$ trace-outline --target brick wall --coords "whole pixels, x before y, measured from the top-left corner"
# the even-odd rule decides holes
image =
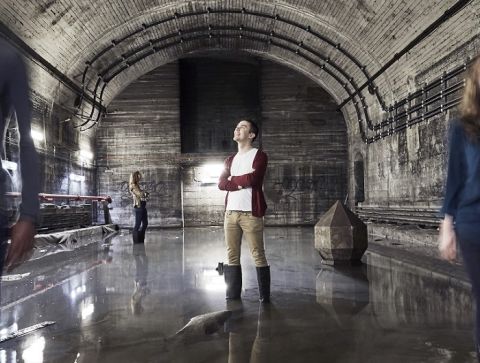
[[[159,68],[130,85],[109,107],[111,113],[103,121],[97,135],[97,146],[99,173],[99,191],[114,198],[113,219],[124,226],[132,223],[131,198],[126,187],[127,175],[137,168],[145,174],[144,181],[152,190],[149,206],[150,224],[159,226],[178,225],[181,221],[181,205],[186,226],[222,224],[225,192],[219,191],[215,184],[202,184],[196,177],[195,171],[204,164],[222,163],[228,152],[223,152],[222,140],[225,134],[232,138],[234,119],[215,123],[218,138],[203,150],[197,146],[196,152],[180,155],[180,122],[178,88],[178,66],[174,63]],[[265,185],[268,207],[266,224],[314,224],[318,218],[335,200],[345,198],[347,179],[346,171],[347,161],[346,126],[331,97],[317,85],[302,75],[268,61],[260,61],[257,66],[259,88],[257,109],[261,110],[261,142],[269,156],[269,164]],[[189,124],[187,143],[201,138],[208,122]],[[226,100],[221,106],[231,110],[231,115],[239,115],[251,109]],[[219,105],[216,97],[203,97],[202,107],[206,110],[214,110]],[[242,71],[244,66],[225,61],[222,65],[232,73]],[[244,90],[226,82],[226,87],[232,95],[237,91],[239,97]],[[213,147],[220,148],[212,153]],[[186,107],[193,107],[189,102]]]
[[[189,153],[223,152],[236,150],[236,146],[232,138],[232,127],[241,119],[249,119],[258,120],[260,116],[260,101],[259,94],[260,66],[252,57],[250,62],[236,60],[229,58],[188,58],[180,61],[181,77],[181,112],[182,152]]]
[[[180,226],[182,217],[181,204],[180,166],[177,161],[180,151],[179,85],[178,62],[163,66],[142,77],[125,89],[109,106],[109,113],[98,128],[96,140],[98,171],[98,189],[100,193],[112,195],[113,201],[111,214],[114,222],[124,226],[133,226],[132,198],[128,189],[129,175],[138,169],[143,175],[142,185],[151,195],[147,206],[150,225],[155,226]]]
[[[359,68],[339,50],[346,49],[372,74],[457,1],[434,0],[421,2],[410,0],[400,2],[386,1],[374,6],[368,2],[345,2],[330,0],[320,2],[289,0],[278,3],[252,1],[247,4],[236,0],[221,5],[216,1],[162,1],[153,5],[135,0],[130,7],[120,6],[113,0],[94,8],[89,1],[79,1],[74,4],[58,1],[43,4],[18,2],[7,0],[1,4],[0,21],[61,72],[78,85],[86,61],[117,39],[141,27],[143,23],[164,18],[176,12],[204,11],[208,8],[238,8],[245,6],[247,10],[279,15],[279,20],[266,20],[250,14],[200,14],[194,17],[179,18],[139,33],[106,53],[92,69],[87,87],[91,88],[96,79],[96,72],[140,44],[145,44],[149,39],[213,24],[212,37],[176,45],[164,51],[158,52],[124,71],[106,88],[105,99],[107,103],[131,82],[168,61],[177,59],[189,53],[211,49],[233,52],[244,51],[278,61],[307,75],[325,88],[338,104],[347,96],[342,86],[324,71],[301,56],[265,42],[242,39],[215,38],[215,25],[237,26],[241,24],[255,29],[293,38],[329,57],[360,84],[366,79]],[[356,115],[350,102],[342,111],[347,124],[348,146],[348,189],[351,203],[354,193],[354,162],[360,154],[365,161],[365,204],[435,204],[441,201],[441,186],[445,168],[444,145],[446,124],[451,114],[440,116],[368,146],[360,141]],[[480,12],[480,1],[475,0],[403,57],[375,81],[387,105],[420,88],[424,82],[428,82],[479,52],[480,42],[478,23]],[[76,155],[82,141],[91,144],[92,134],[80,137],[70,123],[63,123],[76,96],[36,63],[31,62],[33,96],[36,104],[34,124],[46,130],[47,142],[38,149],[44,155],[42,169],[45,191],[70,190],[71,186],[63,181],[71,168],[79,172],[89,169],[87,178],[94,178],[93,165],[83,166]],[[155,162],[164,159],[168,173],[159,177],[175,180],[191,172],[180,173],[177,162],[164,155],[152,157]],[[384,117],[375,98],[364,92],[370,116],[375,123]],[[340,45],[339,49],[320,40],[306,30],[307,26]],[[284,175],[301,175],[304,171],[282,171],[276,168],[278,186]],[[316,212],[309,212],[293,219],[309,220]],[[281,22],[283,18],[302,24],[300,28]],[[341,175],[340,165],[330,170],[327,175]],[[293,155],[291,160],[298,164],[305,155]],[[95,189],[90,180],[82,187],[87,191]],[[308,210],[314,211],[307,200],[301,200]],[[179,212],[175,211],[170,219],[178,221]],[[315,179],[323,172],[311,170]],[[285,113],[293,105],[286,102]],[[126,136],[118,131],[119,139]],[[271,132],[267,123],[264,130]],[[276,139],[276,131],[270,134]],[[120,183],[124,176],[114,182]]]
[[[53,90],[48,88],[48,84],[52,84],[56,81],[51,75],[36,63],[25,57],[25,61],[30,81],[30,98],[32,109],[31,128],[35,131],[44,135],[43,140],[35,140],[35,144],[40,160],[40,191],[45,193],[62,194],[93,195],[97,194],[96,185],[96,171],[94,158],[90,159],[85,159],[80,156],[80,150],[87,150],[94,153],[93,137],[94,130],[81,133],[71,121],[66,121],[72,114],[65,108],[67,100],[73,98],[72,93],[62,89]],[[18,162],[19,158],[18,142],[19,136],[15,118],[11,118],[7,134],[5,147],[7,160]],[[12,184],[9,188],[13,191],[20,191],[20,171],[12,172]],[[84,181],[75,181],[70,178],[71,173],[86,177]]]
[[[347,138],[345,122],[341,114],[336,111],[336,104],[329,94],[312,81],[299,73],[290,71],[284,67],[270,62],[262,62],[262,79],[261,86],[263,133],[262,138],[263,146],[269,155],[269,166],[265,186],[265,191],[269,208],[266,219],[267,224],[283,225],[300,224],[315,224],[320,216],[338,199],[342,200],[346,197],[347,183]]]

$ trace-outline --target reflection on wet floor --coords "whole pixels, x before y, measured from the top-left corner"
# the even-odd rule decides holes
[[[214,270],[218,262],[224,260],[225,252],[222,227],[148,231],[145,246],[132,245],[128,232],[115,236],[107,243],[100,241],[73,251],[58,253],[22,266],[15,274],[31,273],[20,280],[2,282],[2,296],[0,336],[46,321],[56,321],[54,325],[37,330],[24,336],[0,344],[0,362],[213,362],[474,362],[472,335],[472,303],[468,286],[449,283],[448,279],[435,278],[425,270],[391,258],[367,253],[362,266],[334,267],[323,265],[313,245],[313,228],[266,228],[267,255],[272,268],[272,304],[263,306],[259,304],[255,269],[245,244],[242,258],[244,281],[241,302],[226,303],[224,279]]]

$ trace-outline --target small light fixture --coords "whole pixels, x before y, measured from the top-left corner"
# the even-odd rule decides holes
[[[92,160],[94,155],[93,154],[91,151],[83,149],[81,149],[80,152],[80,158],[84,160]]]
[[[16,171],[18,167],[17,163],[7,160],[1,160],[2,166],[2,168],[7,170]]]
[[[71,173],[70,176],[70,180],[73,181],[83,182],[85,181],[85,177],[84,175],[80,175],[73,173]]]
[[[224,168],[224,164],[205,164],[205,165],[195,168],[195,181],[199,182],[203,184],[215,184],[217,183],[222,172]]]
[[[44,141],[44,136],[43,132],[42,132],[38,130],[32,129],[31,132],[32,139],[35,141]]]

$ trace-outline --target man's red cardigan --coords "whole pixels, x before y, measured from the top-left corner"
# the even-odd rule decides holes
[[[224,163],[224,169],[220,177],[218,185],[219,189],[222,190],[228,191],[225,200],[225,207],[227,204],[229,192],[239,191],[238,186],[244,187],[252,187],[252,215],[256,217],[263,217],[267,208],[263,191],[263,181],[267,166],[268,160],[266,153],[259,149],[256,154],[255,158],[254,158],[252,167],[254,171],[250,173],[239,176],[232,176],[231,180],[227,180],[230,175],[230,169],[234,158],[236,154],[229,156]]]

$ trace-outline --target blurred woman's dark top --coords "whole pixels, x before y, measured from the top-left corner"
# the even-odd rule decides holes
[[[449,136],[449,146],[447,178],[444,203],[441,210],[442,214],[447,214],[453,217],[456,223],[480,223],[480,141],[471,140],[465,131],[460,121],[456,120],[451,124]]]

